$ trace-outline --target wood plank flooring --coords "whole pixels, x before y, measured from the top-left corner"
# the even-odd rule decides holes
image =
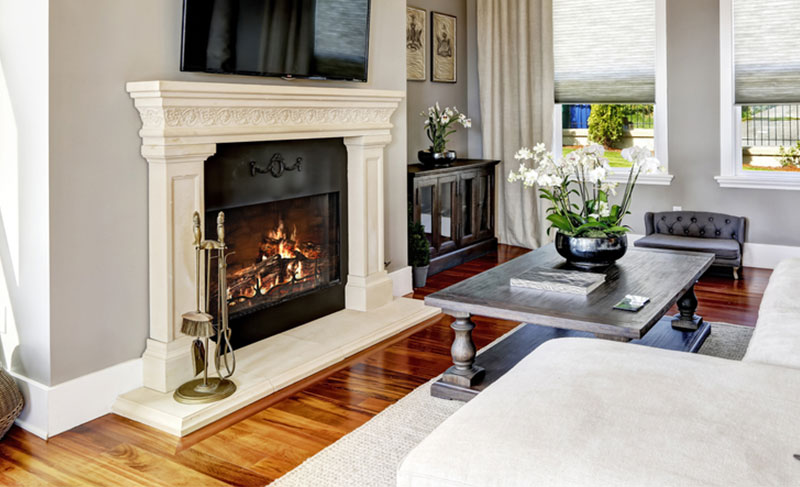
[[[451,340],[450,319],[440,315],[399,336],[377,345],[347,360],[199,431],[181,440],[144,425],[110,414],[45,441],[15,426],[0,443],[0,486],[26,485],[195,486],[231,485],[258,486],[268,484],[360,425],[428,380],[445,370],[450,364],[449,348]],[[727,275],[706,275],[695,288],[700,302],[698,312],[708,320],[755,325],[758,306],[771,271],[745,268],[744,280],[734,281]],[[426,287],[416,291],[414,297],[419,298],[522,254],[525,250],[501,245],[497,252],[430,277]],[[477,317],[474,338],[478,347],[482,347],[513,328],[518,323]]]

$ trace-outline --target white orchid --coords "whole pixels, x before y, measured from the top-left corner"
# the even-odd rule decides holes
[[[633,163],[640,163],[647,158],[652,156],[651,152],[648,148],[640,146],[635,146],[623,149],[621,153],[622,157],[626,160]]]
[[[660,162],[656,158],[652,157],[647,157],[640,163],[638,165],[639,172],[642,174],[654,174],[663,173],[664,169]]]
[[[598,205],[598,211],[600,216],[603,217],[607,217],[610,215],[610,211],[611,209],[607,201],[600,201]]]
[[[564,182],[564,178],[557,175],[551,174],[540,174],[537,180],[538,185],[542,187],[549,188],[553,188],[559,186]]]
[[[602,166],[598,166],[593,169],[589,170],[586,174],[586,178],[588,181],[593,183],[605,181],[607,178],[607,172],[606,168]]]
[[[598,158],[603,156],[605,152],[604,146],[597,144],[591,144],[583,148],[583,154],[597,157]]]
[[[652,155],[649,149],[642,147],[626,148],[622,153],[623,157],[632,162],[632,166],[621,204],[609,204],[608,196],[616,196],[618,183],[609,181],[611,168],[603,147],[596,143],[568,153],[561,158],[557,158],[540,142],[531,149],[523,146],[513,157],[521,162],[518,169],[509,173],[508,181],[520,182],[526,187],[538,186],[543,198],[550,200],[552,204],[547,217],[553,227],[572,236],[596,236],[619,235],[629,230],[621,224],[630,207],[632,192],[640,174],[650,174],[662,170],[660,163]],[[577,198],[581,198],[582,205],[578,204],[576,210],[575,203]]]
[[[514,156],[515,160],[530,160],[534,158],[533,152],[529,149],[524,147],[520,148]]]
[[[607,194],[612,196],[616,196],[617,194],[616,187],[617,189],[618,183],[614,182],[605,182],[601,184],[600,189]]]
[[[431,142],[430,151],[436,153],[445,152],[448,137],[453,133],[455,128],[450,126],[456,122],[466,128],[470,128],[472,124],[471,120],[464,114],[459,112],[456,107],[449,107],[441,108],[437,101],[433,106],[422,112],[421,116],[426,117],[424,124],[427,135]]]

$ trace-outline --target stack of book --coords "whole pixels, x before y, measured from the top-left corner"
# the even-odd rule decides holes
[[[580,295],[587,295],[603,284],[606,279],[606,274],[561,269],[543,268],[532,268],[509,280],[511,286],[538,290]]]

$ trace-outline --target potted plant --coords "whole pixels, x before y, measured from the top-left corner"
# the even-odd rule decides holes
[[[510,182],[520,181],[526,187],[538,187],[541,198],[550,201],[547,219],[550,223],[549,231],[556,228],[555,244],[558,252],[572,264],[582,268],[610,265],[623,256],[627,247],[626,234],[630,229],[621,222],[629,212],[633,191],[640,175],[663,172],[661,164],[646,147],[633,147],[622,150],[622,157],[632,163],[620,204],[609,203],[609,196],[617,196],[617,183],[608,181],[610,167],[603,146],[594,144],[576,150],[558,159],[540,143],[531,150],[527,148],[520,149],[514,158],[521,161],[517,171],[511,171],[508,178]]]
[[[430,261],[430,245],[425,233],[424,227],[421,223],[415,222],[410,217],[409,222],[409,260],[412,266],[413,276],[413,287],[416,288],[424,287],[426,283],[428,270]]]
[[[418,158],[424,165],[447,165],[456,159],[456,155],[455,151],[446,149],[448,137],[453,134],[456,130],[453,124],[459,124],[466,128],[471,128],[471,120],[464,114],[459,112],[456,107],[446,107],[442,110],[437,102],[434,106],[429,107],[426,111],[421,113],[422,116],[427,118],[424,123],[426,129],[426,133],[431,143],[431,145],[428,150],[420,150],[418,153]]]

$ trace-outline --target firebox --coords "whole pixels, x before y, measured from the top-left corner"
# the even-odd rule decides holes
[[[220,144],[216,154],[205,163],[206,231],[214,235],[216,214],[221,211],[225,212],[226,232],[225,238],[230,252],[228,259],[228,310],[234,348],[246,345],[345,308],[344,289],[347,274],[346,175],[347,154],[342,139],[323,139],[309,141]],[[216,264],[212,262],[210,279],[211,303],[215,303],[218,291],[215,274]]]

